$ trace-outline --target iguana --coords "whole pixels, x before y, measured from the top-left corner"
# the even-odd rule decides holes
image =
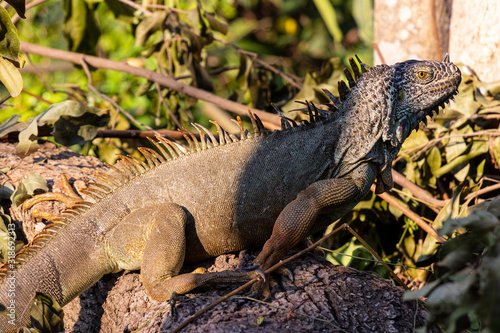
[[[442,62],[410,60],[392,65],[381,65],[370,68],[360,62],[360,67],[351,59],[354,76],[346,70],[349,87],[341,81],[339,85],[340,102],[327,92],[331,100],[326,111],[306,102],[311,117],[309,122],[297,123],[282,116],[282,129],[273,132],[265,130],[257,116],[250,114],[254,132],[250,134],[237,119],[242,132],[239,138],[227,133],[217,124],[219,141],[205,127],[195,124],[200,136],[199,140],[190,132],[185,132],[189,148],[159,137],[151,141],[157,150],[141,148],[145,161],[126,155],[106,174],[96,174],[100,182],[89,184],[87,194],[94,198],[93,202],[83,201],[66,210],[16,256],[14,265],[4,265],[1,271],[0,302],[4,305],[15,303],[15,318],[0,316],[1,332],[14,332],[17,327],[29,325],[29,313],[26,309],[37,291],[47,294],[63,306],[95,283],[105,274],[122,270],[141,270],[141,278],[149,295],[158,300],[167,300],[175,293],[183,294],[203,284],[248,281],[256,272],[178,273],[185,262],[195,262],[224,253],[247,249],[263,249],[254,262],[263,272],[280,260],[305,237],[324,228],[353,208],[365,195],[376,180],[377,192],[392,188],[391,164],[408,135],[456,94],[462,77],[457,67],[446,59]]]

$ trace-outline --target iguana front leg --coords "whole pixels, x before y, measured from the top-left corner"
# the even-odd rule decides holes
[[[271,237],[265,244],[263,249],[254,262],[263,272],[278,262],[294,247],[303,239],[311,233],[326,227],[331,219],[326,219],[320,214],[333,213],[338,219],[352,209],[369,190],[376,177],[376,167],[371,164],[363,164],[351,173],[349,178],[335,178],[317,181],[298,194],[297,198],[288,204],[280,214],[275,223]]]

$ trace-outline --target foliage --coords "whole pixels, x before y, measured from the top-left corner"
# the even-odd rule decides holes
[[[17,97],[21,91],[23,83],[22,77],[16,67],[21,67],[18,57],[20,44],[16,29],[14,25],[11,21],[7,10],[2,7],[0,9],[0,33],[2,37],[0,41],[0,82],[2,82],[8,90],[11,96]],[[8,1],[8,3],[18,11],[19,15],[23,17],[25,9],[23,3],[13,2]]]
[[[20,182],[15,190],[12,194],[10,198],[14,209],[17,209],[26,199],[30,198],[34,195],[37,190],[44,192],[48,191],[47,183],[45,179],[39,174],[33,174],[29,173]]]
[[[35,297],[32,299],[29,311],[31,322],[31,327],[19,327],[17,332],[28,333],[56,333],[64,330],[63,318],[64,314],[62,309],[58,302],[51,297],[43,293],[36,292]],[[0,315],[7,316],[9,313],[5,305],[0,303]]]
[[[419,290],[411,292],[405,295],[405,299],[417,299],[427,296],[426,305],[430,315],[427,321],[429,327],[437,323],[444,324],[448,332],[461,332],[467,329],[478,330],[482,326],[482,332],[498,332],[500,328],[500,309],[497,305],[499,301],[500,271],[500,197],[471,207],[469,216],[463,218],[446,220],[439,234],[450,238],[440,249],[437,256],[439,260],[434,269],[435,279]]]
[[[85,105],[76,101],[69,100],[64,102],[51,105],[46,111],[26,122],[18,122],[19,115],[14,115],[8,120],[0,126],[0,137],[8,134],[12,132],[19,132],[19,142],[16,149],[17,155],[23,158],[38,150],[38,127],[45,125],[51,126],[54,139],[57,143],[68,146],[79,144],[83,144],[95,138],[99,128],[105,128],[109,121],[109,115],[106,111],[93,107]]]
[[[60,305],[51,297],[42,293],[37,292],[36,295],[31,304],[30,313],[32,329],[27,330],[32,333],[55,333],[64,330],[63,319],[64,314]]]

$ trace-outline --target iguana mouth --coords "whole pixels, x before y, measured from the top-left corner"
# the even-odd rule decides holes
[[[439,114],[440,109],[445,110],[446,105],[453,101],[458,94],[458,90],[454,90],[440,101],[439,101],[432,107],[425,110],[421,110],[415,115],[411,113],[400,118],[396,123],[396,138],[401,145],[404,141],[410,134],[412,130],[418,128],[420,122],[423,122],[427,127],[427,116],[429,116],[433,121],[434,115]]]

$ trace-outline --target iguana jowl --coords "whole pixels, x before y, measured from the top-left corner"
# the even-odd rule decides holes
[[[29,314],[26,310],[36,291],[50,295],[63,306],[95,283],[105,274],[125,269],[132,270],[141,269],[142,280],[148,293],[155,299],[167,301],[174,292],[185,293],[203,284],[242,281],[252,275],[247,272],[192,273],[177,275],[184,262],[192,262],[242,249],[263,249],[255,261],[263,272],[284,257],[288,251],[308,235],[327,226],[353,208],[377,179],[377,192],[392,188],[391,164],[405,139],[419,124],[456,94],[461,78],[459,69],[449,62],[411,60],[390,66],[382,65],[371,68],[353,66],[354,78],[347,72],[351,91],[344,85],[339,85],[341,104],[328,93],[332,101],[329,107],[333,112],[317,111],[315,106],[307,105],[313,115],[310,123],[298,125],[284,118],[282,131],[266,132],[257,117],[251,116],[255,133],[249,134],[243,128],[239,139],[229,135],[219,128],[219,142],[205,129],[196,124],[202,138],[198,141],[188,133],[190,148],[183,147],[164,139],[154,143],[158,151],[145,148],[141,150],[147,162],[125,156],[107,175],[99,174],[100,182],[90,186],[89,194],[95,198],[94,202],[82,202],[67,210],[17,255],[15,267],[4,266],[1,272],[0,303],[7,305],[11,303],[9,276],[15,275],[16,325],[29,326]],[[0,331],[13,332],[16,326],[8,323],[9,319],[0,315]]]

